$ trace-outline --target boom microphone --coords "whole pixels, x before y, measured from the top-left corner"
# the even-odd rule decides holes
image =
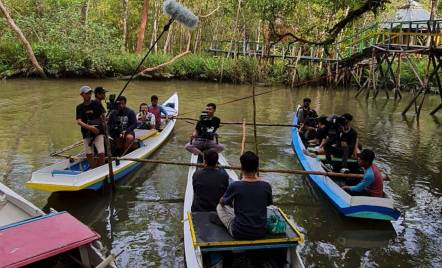
[[[173,0],[168,0],[164,2],[163,7],[163,12],[174,20],[178,21],[181,24],[187,29],[191,30],[196,27],[199,21],[198,17],[196,16],[190,11],[186,8],[181,5],[182,4],[177,3]]]

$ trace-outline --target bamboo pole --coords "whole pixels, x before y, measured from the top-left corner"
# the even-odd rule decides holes
[[[50,154],[50,156],[54,156],[61,153],[65,152],[69,150],[83,145],[83,140],[79,141],[73,144],[61,149]]]
[[[111,147],[108,135],[107,133],[106,116],[105,114],[102,114],[102,124],[104,132],[104,136],[106,144],[107,156],[108,160],[109,176],[111,183],[112,189],[115,190],[116,190],[116,186],[114,178],[113,168],[112,164]]]
[[[279,124],[261,123],[255,123],[257,124],[251,123],[246,123],[246,126],[270,126],[289,127],[295,127],[299,128],[300,126],[301,125],[287,124]],[[243,122],[221,122],[221,125],[242,125],[245,123]],[[190,118],[184,117],[176,117],[173,119],[182,120],[195,121],[199,121],[199,119]]]
[[[259,168],[258,172],[273,173],[295,174],[304,175],[319,175],[337,177],[355,178],[362,179],[365,175],[357,174],[347,174],[331,172],[313,171],[298,170],[282,169],[273,169]],[[203,164],[199,164],[184,162],[177,162],[158,160],[147,159],[129,158],[122,157],[120,158],[116,157],[112,157],[113,160],[126,161],[131,161],[144,163],[163,164],[183,166],[187,166],[204,167]],[[220,169],[224,169],[241,170],[241,166],[229,166],[217,165],[216,167]],[[86,157],[79,157],[60,154],[56,156],[70,158],[76,160],[86,160]],[[383,177],[384,180],[391,180],[391,177],[387,175],[387,176]]]
[[[246,121],[247,120],[243,119],[243,134],[242,138],[241,149],[240,155],[241,157],[244,153],[245,149],[246,133]]]
[[[255,84],[253,80],[252,90],[253,98],[252,97],[253,103],[253,119],[254,133],[255,149],[255,153],[258,157],[258,146],[257,137],[256,120],[256,108],[255,91]]]
[[[395,85],[396,83],[395,94],[394,99],[396,100],[399,95],[400,100],[401,98],[402,100],[402,96],[400,90],[400,79],[401,61],[401,54],[399,54],[398,59],[397,67],[396,72],[396,78]],[[393,58],[392,62],[394,60]]]

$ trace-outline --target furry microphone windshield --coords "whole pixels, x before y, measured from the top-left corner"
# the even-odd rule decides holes
[[[163,12],[170,17],[181,24],[186,28],[190,30],[194,29],[195,28],[199,21],[198,17],[196,16],[190,11],[186,8],[181,5],[182,4],[177,3],[173,0],[168,0],[164,2],[163,7]]]

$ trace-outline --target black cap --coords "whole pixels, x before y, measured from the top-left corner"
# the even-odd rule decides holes
[[[97,93],[103,93],[110,92],[108,91],[101,86],[97,86],[99,87],[96,87],[94,92]]]
[[[357,154],[357,157],[367,161],[370,163],[372,163],[375,157],[375,155],[373,151],[369,149],[364,149],[362,152]]]

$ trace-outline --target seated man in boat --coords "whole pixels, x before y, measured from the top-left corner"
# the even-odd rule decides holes
[[[191,141],[187,143],[185,148],[190,152],[197,155],[204,156],[202,151],[207,150],[211,150],[219,153],[223,151],[224,147],[222,144],[218,143],[216,131],[220,126],[220,118],[213,116],[216,111],[216,106],[213,102],[206,105],[206,111],[203,111],[193,133],[190,137]]]
[[[328,129],[328,135],[324,147],[326,158],[327,163],[323,165],[326,170],[333,171],[333,168],[331,155],[342,158],[341,168],[340,173],[349,173],[349,170],[347,166],[347,162],[349,153],[353,153],[356,145],[357,139],[357,133],[354,129],[350,127],[350,124],[353,119],[353,116],[347,113],[346,113],[339,117],[332,119],[328,119],[330,126],[326,129]]]
[[[82,137],[83,135],[84,150],[86,154],[87,160],[91,168],[94,168],[103,165],[105,162],[103,129],[100,121],[101,115],[107,113],[100,102],[93,101],[91,100],[92,90],[89,86],[82,86],[80,89],[80,94],[84,101],[76,107],[76,118],[77,124],[81,127]],[[99,158],[97,162],[93,157],[94,151],[94,146],[96,148]]]
[[[347,185],[341,188],[350,194],[350,195],[363,196],[383,197],[383,179],[378,167],[373,162],[375,155],[373,151],[369,149],[364,149],[361,153],[357,154],[358,159],[358,164],[365,169],[365,175],[361,181],[356,181],[356,179],[347,179]],[[350,186],[354,184],[356,186]]]
[[[206,151],[204,154],[204,158],[203,163],[205,167],[200,170],[195,172],[192,179],[194,197],[191,209],[192,212],[206,212],[215,211],[220,199],[224,194],[229,184],[229,176],[215,167],[218,162],[218,153],[211,151]]]
[[[151,98],[151,105],[148,106],[148,111],[154,115],[155,117],[155,128],[158,129],[161,125],[161,113],[165,114],[166,118],[165,117],[166,123],[169,121],[168,114],[164,108],[160,105],[158,105],[158,98],[156,95],[152,95]]]
[[[131,109],[126,106],[127,99],[123,96],[121,96],[117,99],[117,103],[119,103],[118,110],[114,110],[110,112],[107,123],[107,128],[111,137],[116,140],[117,146],[127,152],[130,147],[135,147],[134,143],[135,139],[135,135],[134,130],[137,126],[137,122],[135,112]]]
[[[318,122],[318,128],[315,129],[315,137],[313,140],[309,140],[307,144],[314,145],[316,150],[317,154],[321,155],[325,154],[324,150],[323,148],[326,140],[327,134],[327,130],[326,126],[327,122],[327,118],[325,117],[319,117]],[[305,154],[312,157],[316,157],[316,154],[310,152],[305,149],[303,149],[304,154]]]
[[[265,237],[267,229],[267,206],[272,205],[272,188],[270,184],[256,175],[259,164],[259,157],[249,150],[240,157],[241,166],[244,176],[241,180],[233,182],[229,185],[226,192],[219,202],[217,208],[217,212],[219,219],[216,218],[216,214],[210,214],[209,220],[217,224],[221,221],[233,238],[241,240],[253,240]]]
[[[299,131],[302,138],[306,141],[310,140],[312,139],[314,135],[314,131],[316,127],[316,120],[318,116],[315,110],[311,109],[310,107],[311,99],[307,98],[304,98],[303,102],[303,106],[299,108],[297,112],[298,122],[301,126],[298,131]]]
[[[154,115],[148,111],[148,105],[145,103],[141,103],[140,105],[139,112],[136,116],[137,120],[137,128],[142,129],[151,129],[155,128],[155,115]]]

